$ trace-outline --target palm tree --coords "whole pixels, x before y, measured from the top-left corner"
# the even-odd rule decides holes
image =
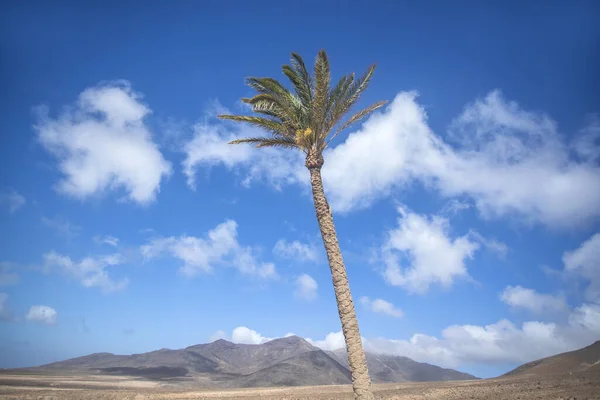
[[[330,142],[342,131],[384,105],[385,101],[378,102],[358,112],[346,119],[345,117],[367,87],[374,73],[375,65],[370,66],[365,74],[358,79],[352,74],[342,77],[335,86],[330,87],[331,76],[328,56],[322,49],[318,54],[314,67],[314,76],[310,75],[301,57],[296,53],[291,53],[291,65],[282,66],[283,73],[292,81],[293,93],[274,78],[251,77],[247,79],[247,84],[258,92],[254,97],[241,99],[260,116],[232,115],[219,115],[219,118],[246,123],[263,129],[268,135],[264,137],[254,137],[235,140],[229,144],[251,143],[257,147],[278,147],[301,150],[306,156],[305,166],[309,169],[316,215],[329,263],[352,376],[353,388],[356,399],[373,399],[371,384],[348,280],[330,208],[324,192],[321,174],[321,169],[324,163],[323,152]]]

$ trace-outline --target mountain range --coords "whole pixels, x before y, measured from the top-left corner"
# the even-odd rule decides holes
[[[323,351],[296,335],[259,344],[237,344],[221,339],[211,343],[196,345],[177,350],[163,349],[146,353],[129,355],[117,355],[109,353],[98,353],[23,370],[41,372],[69,372],[135,376],[142,378],[194,386],[239,388],[246,387],[291,386],[341,384],[350,384],[351,380],[345,349],[334,351]],[[420,363],[406,357],[367,353],[367,360],[373,383],[417,381],[437,381],[479,379],[472,375],[424,363]]]

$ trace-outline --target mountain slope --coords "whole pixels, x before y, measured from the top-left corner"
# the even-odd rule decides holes
[[[200,354],[184,350],[175,350],[163,349],[147,353],[128,355],[116,355],[108,353],[98,353],[42,366],[37,369],[75,371],[88,370],[119,375],[124,374],[128,375],[151,376],[155,378],[183,376],[198,373],[213,373],[218,371],[218,364]]]
[[[596,372],[600,373],[600,341],[597,341],[591,345],[581,349],[533,361],[522,365],[501,376],[506,377],[524,375],[540,376],[571,373],[578,372]]]
[[[206,344],[201,344],[177,350],[163,349],[147,353],[128,355],[116,355],[108,353],[98,353],[32,368],[37,371],[58,371],[137,376],[155,380],[186,381],[187,383],[201,381],[208,385],[223,387],[293,386],[308,385],[346,384],[351,382],[345,351],[325,352],[297,336],[277,339],[259,345],[237,344],[224,340],[219,340]],[[417,362],[405,357],[387,356],[367,354],[367,358],[374,382],[429,381],[459,379],[475,379],[470,375]]]
[[[186,348],[185,350],[199,354],[214,362],[217,365],[220,372],[246,375],[264,369],[284,360],[291,358],[310,351],[319,350],[303,339],[296,336],[292,336],[286,338],[276,339],[260,345],[236,344],[222,339],[212,343],[193,346]]]
[[[479,379],[472,375],[454,370],[442,368],[431,364],[417,362],[407,357],[367,353],[367,362],[373,383],[400,382],[410,381],[415,382],[438,381]],[[328,353],[345,367],[348,368],[348,363],[345,349],[339,349]]]
[[[349,370],[342,366],[334,359],[321,350],[316,350],[303,353],[244,377],[239,380],[243,387],[291,386],[316,385],[343,384],[347,384],[351,383],[351,376]]]

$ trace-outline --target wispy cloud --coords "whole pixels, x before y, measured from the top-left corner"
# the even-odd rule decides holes
[[[395,306],[391,303],[385,300],[379,298],[371,299],[366,296],[360,298],[361,304],[373,312],[384,315],[390,316],[396,318],[400,318],[404,315],[403,311]]]
[[[317,296],[317,292],[318,286],[317,282],[308,274],[302,274],[296,278],[295,283],[296,288],[294,293],[298,297],[305,300],[315,300]]]
[[[0,286],[7,286],[16,284],[19,280],[19,275],[12,270],[16,269],[17,265],[13,263],[4,261],[0,263]]]
[[[273,253],[277,256],[281,258],[306,262],[318,262],[319,254],[316,246],[311,243],[304,243],[297,240],[291,241],[287,241],[283,239],[278,240],[273,249]]]
[[[57,269],[64,274],[78,281],[85,287],[90,288],[97,287],[101,289],[103,293],[109,293],[121,290],[127,286],[129,281],[126,277],[119,280],[114,280],[108,273],[107,269],[124,263],[124,257],[118,253],[101,256],[92,256],[84,258],[79,261],[74,260],[70,257],[52,251],[44,255],[44,268],[49,271]]]
[[[56,216],[52,218],[42,216],[41,219],[42,223],[47,227],[55,231],[59,235],[69,241],[72,240],[80,234],[83,229],[79,226],[75,225],[65,218],[60,216]]]
[[[507,286],[500,295],[500,299],[505,303],[513,307],[526,309],[535,313],[562,311],[567,310],[567,305],[563,296],[552,295],[539,293],[535,290],[529,288],[525,288],[521,286]]]
[[[11,189],[5,192],[0,193],[0,204],[7,207],[9,213],[12,214],[25,205],[26,201],[25,197],[16,191]]]
[[[8,302],[8,295],[5,293],[0,293],[0,321],[9,321],[13,320],[13,313],[11,308],[9,307]]]
[[[238,269],[241,274],[252,275],[267,279],[278,278],[274,264],[259,261],[252,247],[240,245],[237,238],[237,223],[232,220],[227,220],[206,233],[205,238],[183,235],[179,237],[172,236],[152,239],[140,248],[142,256],[148,260],[166,254],[179,260],[184,263],[179,270],[185,276],[192,277],[202,272],[207,273],[212,272],[216,266],[231,265]]]
[[[580,277],[588,282],[588,286],[585,294],[588,300],[600,303],[600,233],[598,233],[582,243],[577,249],[565,252],[563,256],[563,261],[566,272]]]
[[[119,239],[113,236],[109,235],[104,235],[106,236],[95,236],[93,241],[99,244],[103,244],[108,245],[113,247],[117,247],[119,243]]]

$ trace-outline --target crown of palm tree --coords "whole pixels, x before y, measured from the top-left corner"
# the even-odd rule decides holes
[[[267,77],[262,78],[254,77],[247,78],[246,83],[258,92],[254,97],[241,99],[243,102],[251,105],[253,111],[262,116],[228,115],[219,115],[218,118],[247,123],[267,131],[271,135],[266,137],[253,137],[234,140],[230,144],[250,143],[258,147],[273,147],[296,148],[307,154],[320,154],[327,146],[342,130],[359,121],[370,113],[384,105],[387,101],[380,101],[346,118],[350,110],[368,86],[377,65],[370,66],[364,75],[356,80],[354,73],[342,77],[335,86],[330,88],[331,77],[328,56],[323,49],[318,54],[314,67],[314,76],[310,75],[300,55],[291,53],[291,65],[283,65],[282,70],[292,83],[293,93],[275,79]]]

